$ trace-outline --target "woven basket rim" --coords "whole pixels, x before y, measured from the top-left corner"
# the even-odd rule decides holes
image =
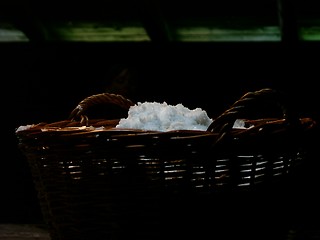
[[[35,124],[23,125],[19,126],[16,130],[16,135],[22,135],[26,133],[35,132],[54,132],[52,131],[61,132],[101,132],[105,131],[110,132],[114,132],[142,134],[153,134],[151,135],[160,134],[162,135],[167,134],[182,133],[200,135],[217,135],[218,133],[211,132],[207,130],[178,129],[174,130],[163,131],[155,130],[150,130],[131,128],[122,128],[116,127],[116,123],[120,120],[118,119],[91,119],[88,126],[82,126],[80,121],[75,121],[65,120],[54,122],[49,123],[43,122]],[[254,127],[242,128],[232,128],[231,135],[235,134],[238,135],[242,134],[246,132],[254,132],[263,127],[267,125],[273,125],[277,126],[281,128],[285,126],[285,119],[275,118],[266,118],[262,119],[241,119],[244,121],[252,125]],[[310,130],[316,126],[316,121],[309,117],[299,118],[303,130]]]

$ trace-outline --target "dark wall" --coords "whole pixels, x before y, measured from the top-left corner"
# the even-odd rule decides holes
[[[41,45],[1,43],[0,48],[0,68],[2,88],[1,100],[2,122],[2,159],[0,171],[0,187],[2,191],[0,205],[0,222],[21,222],[37,221],[40,217],[31,178],[25,159],[18,150],[14,133],[17,126],[45,121],[50,122],[65,119],[78,102],[87,96],[105,91],[115,77],[124,69],[129,69],[130,76],[128,97],[135,101],[165,101],[172,104],[181,103],[190,108],[200,107],[208,111],[210,116],[215,117],[246,92],[268,87],[279,89],[288,94],[297,111],[305,115],[318,118],[318,67],[317,61],[320,51],[320,44],[314,43],[291,46],[284,46],[279,43],[175,43],[164,45],[154,45],[146,43],[129,44],[85,43],[50,43]]]

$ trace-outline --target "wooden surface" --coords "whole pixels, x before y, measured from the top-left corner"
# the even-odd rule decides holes
[[[50,237],[44,225],[36,224],[0,224],[0,240],[50,240]],[[320,228],[316,226],[310,226],[313,224],[309,224],[307,228],[301,229],[293,229],[289,230],[286,234],[280,235],[274,234],[271,240],[320,240]]]
[[[50,240],[50,238],[45,226],[41,225],[29,224],[0,224],[0,239],[3,240]]]

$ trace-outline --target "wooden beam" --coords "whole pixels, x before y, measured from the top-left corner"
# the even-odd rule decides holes
[[[152,42],[163,43],[172,41],[171,34],[168,27],[165,17],[164,17],[160,8],[154,1],[141,0],[140,3],[140,17],[142,21],[144,27],[149,36],[152,41]]]
[[[287,44],[294,44],[298,42],[299,40],[299,35],[297,21],[297,14],[295,0],[278,0],[278,7],[279,21],[281,32],[281,36],[282,42],[286,43]]]

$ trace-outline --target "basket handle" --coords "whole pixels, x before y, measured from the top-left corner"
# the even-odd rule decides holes
[[[258,99],[269,104],[273,104],[277,107],[281,109],[284,121],[287,126],[297,126],[302,124],[299,119],[289,107],[284,96],[280,92],[270,88],[264,88],[253,92],[249,92],[245,94],[238,100],[228,109],[215,119],[210,125],[207,130],[213,133],[218,133],[218,137],[217,142],[221,141],[231,131],[234,123],[238,119],[245,118],[246,111],[249,109],[250,104],[256,103]]]
[[[102,93],[93,95],[87,97],[81,101],[80,102],[72,111],[69,116],[70,121],[74,121],[78,118],[80,118],[80,123],[82,126],[86,125],[87,127],[89,119],[86,114],[85,114],[88,109],[93,106],[99,104],[113,104],[118,106],[126,110],[127,110],[134,104],[131,100],[124,97],[122,95],[109,93]]]

